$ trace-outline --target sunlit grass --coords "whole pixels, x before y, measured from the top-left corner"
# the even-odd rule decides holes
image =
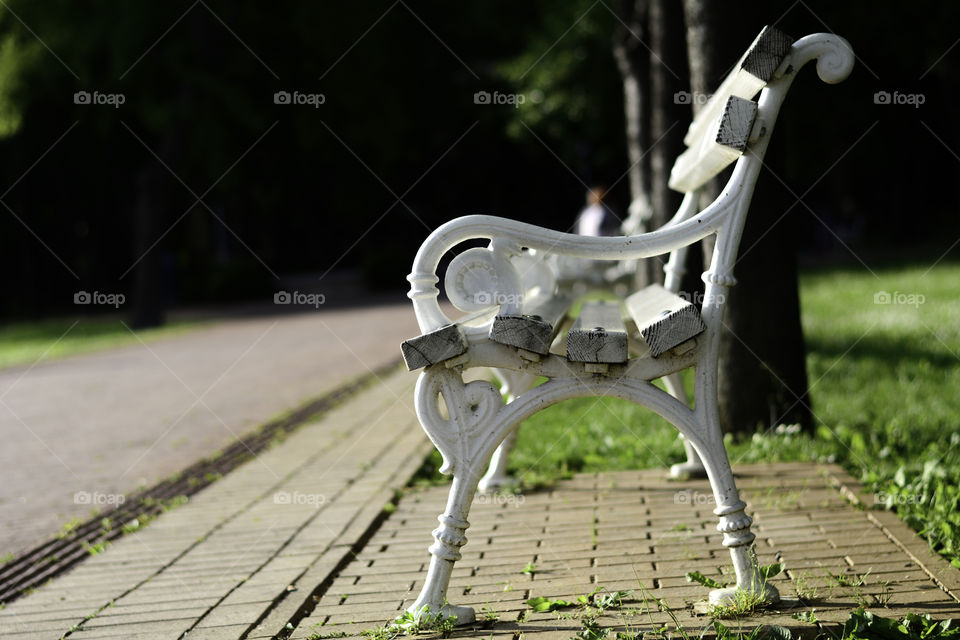
[[[158,338],[177,334],[200,325],[196,323],[173,323],[160,328],[132,331],[118,318],[61,318],[30,322],[23,322],[0,325],[0,367],[31,364],[72,355],[137,343],[141,340],[147,342]]]

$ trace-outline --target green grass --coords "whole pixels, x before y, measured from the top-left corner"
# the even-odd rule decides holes
[[[810,460],[839,463],[873,487],[879,508],[892,508],[930,541],[931,546],[960,567],[960,408],[960,297],[956,283],[960,281],[960,265],[943,263],[927,272],[927,265],[876,270],[876,276],[862,268],[809,271],[801,277],[801,293],[813,411],[818,426],[814,435],[770,433],[728,440],[728,450],[734,463]],[[683,460],[683,452],[672,427],[649,411],[626,402],[605,398],[586,398],[567,401],[543,411],[524,423],[510,466],[526,487],[549,483],[575,472],[662,467]],[[880,291],[925,297],[922,304],[875,304],[874,295]]]
[[[0,368],[32,363],[131,344],[138,344],[140,339],[145,342],[172,335],[197,327],[199,323],[173,323],[163,327],[132,332],[118,318],[62,318],[30,322],[23,322],[0,325]]]

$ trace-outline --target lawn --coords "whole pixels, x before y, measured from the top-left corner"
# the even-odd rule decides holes
[[[728,450],[734,463],[809,460],[837,462],[872,485],[878,498],[927,538],[932,546],[960,568],[960,454],[955,446],[960,440],[960,324],[960,301],[956,283],[960,281],[960,265],[943,263],[928,271],[929,266],[911,266],[869,271],[862,268],[818,270],[801,275],[801,294],[813,409],[818,426],[814,435],[769,433],[728,440]],[[545,410],[524,423],[511,462],[514,474],[527,486],[543,483],[570,472],[665,467],[684,458],[673,429],[653,413],[624,401],[586,398],[568,401]],[[890,293],[890,304],[874,302],[879,291]]]
[[[158,338],[176,334],[199,325],[185,322],[172,323],[160,328],[134,331],[118,318],[107,318],[83,317],[51,319],[33,322],[23,322],[0,325],[0,368],[21,365],[31,365],[37,362],[114,347],[151,341]]]

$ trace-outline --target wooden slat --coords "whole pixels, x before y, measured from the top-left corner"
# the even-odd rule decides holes
[[[694,147],[698,146],[701,139],[723,111],[729,97],[734,96],[751,100],[772,79],[775,72],[789,52],[794,39],[773,27],[767,26],[760,33],[705,105],[698,111],[685,136],[684,141],[687,146]]]
[[[466,338],[458,325],[450,324],[429,333],[404,341],[401,346],[402,355],[407,368],[411,371],[440,362],[461,355],[467,351],[468,345]]]
[[[567,358],[575,362],[615,364],[625,362],[628,356],[628,343],[626,330],[622,317],[620,304],[600,301],[585,302],[578,318],[567,336]]]
[[[548,355],[552,343],[567,313],[572,301],[570,297],[561,294],[539,297],[524,307],[524,315],[497,315],[491,327],[489,336],[492,341],[526,350],[542,355]]]
[[[678,295],[669,291],[658,285],[651,285],[628,297],[625,304],[630,315],[636,323],[641,335],[648,346],[652,357],[656,357],[701,333],[706,329],[698,309],[692,304]]]
[[[669,187],[680,192],[688,193],[698,188],[738,158],[746,148],[756,116],[758,106],[755,102],[734,96],[730,96],[727,102],[726,107],[710,132],[709,137],[704,137],[699,147],[691,147],[677,158],[671,172]]]

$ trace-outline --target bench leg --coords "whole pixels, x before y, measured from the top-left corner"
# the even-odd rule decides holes
[[[671,465],[670,470],[670,476],[676,478],[701,478],[707,476],[706,470],[696,450],[690,442],[680,433],[679,437],[683,443],[687,458],[687,462]],[[669,393],[674,397],[688,405],[689,403],[683,384],[682,374],[678,372],[667,376],[663,379]]]
[[[710,452],[704,451],[705,461],[707,465],[717,507],[714,512],[719,518],[718,530],[723,534],[722,544],[730,550],[737,581],[735,588],[724,588],[711,591],[709,600],[712,605],[729,605],[735,602],[739,591],[745,591],[755,595],[767,604],[779,601],[779,594],[776,588],[765,580],[759,571],[757,560],[752,544],[756,536],[751,532],[752,518],[745,513],[746,503],[741,500],[735,485],[733,475],[722,440],[717,440]]]
[[[503,441],[494,453],[487,471],[480,481],[478,486],[479,490],[484,492],[493,491],[514,484],[514,480],[507,472],[509,454],[515,446],[519,428],[519,424]],[[536,381],[536,376],[508,370],[494,369],[496,376],[501,380],[503,392],[507,395],[507,402],[511,402],[518,396],[532,388]]]
[[[447,617],[456,617],[458,624],[468,624],[476,620],[474,609],[469,607],[452,605],[447,601],[447,591],[455,562],[461,559],[460,548],[467,543],[465,532],[469,525],[467,518],[482,472],[487,466],[494,450],[505,433],[513,431],[518,420],[512,423],[504,422],[503,413],[505,406],[500,390],[489,382],[477,380],[465,384],[460,373],[442,366],[435,366],[422,373],[417,384],[415,403],[418,417],[427,434],[443,455],[444,461],[441,472],[453,476],[445,509],[438,519],[441,525],[432,532],[434,541],[428,550],[432,557],[420,594],[407,611],[421,618],[427,606],[430,615],[442,614]]]
[[[440,613],[445,616],[455,616],[459,625],[472,623],[476,620],[475,611],[471,607],[451,605],[447,600],[447,591],[455,562],[461,559],[460,548],[468,542],[464,534],[469,525],[467,518],[476,489],[477,478],[470,482],[454,476],[444,513],[438,517],[440,526],[433,531],[434,543],[429,548],[431,559],[423,586],[417,600],[406,610],[416,615],[426,606],[430,615]]]

